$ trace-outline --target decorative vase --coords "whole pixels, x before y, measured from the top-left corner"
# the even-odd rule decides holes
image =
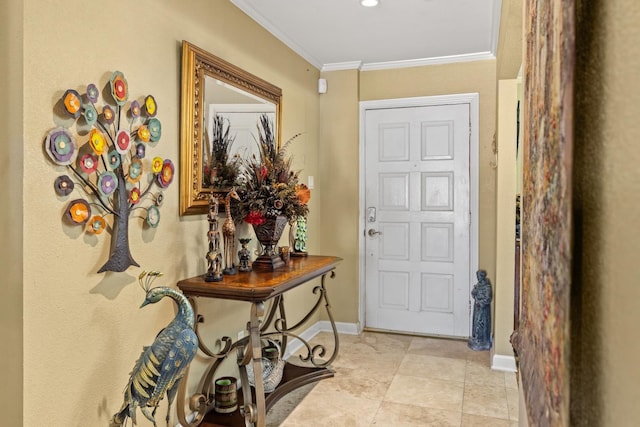
[[[271,340],[262,341],[262,356],[261,360],[262,368],[263,387],[265,393],[272,393],[282,380],[285,362],[281,357],[279,344],[275,341]],[[255,387],[255,376],[253,368],[253,361],[246,365],[247,373],[250,386]]]
[[[275,217],[267,217],[265,222],[259,225],[253,225],[254,230],[257,239],[263,247],[263,251],[252,264],[253,269],[274,270],[285,265],[284,261],[274,249],[278,242],[287,223],[287,218],[284,216],[277,216]]]
[[[231,413],[236,411],[238,407],[237,392],[237,380],[233,377],[223,377],[215,380],[214,395],[214,410],[219,413]]]

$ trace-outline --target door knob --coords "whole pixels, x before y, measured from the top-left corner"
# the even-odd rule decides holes
[[[376,235],[382,235],[382,232],[373,229],[369,229],[367,233],[370,237],[374,237]]]

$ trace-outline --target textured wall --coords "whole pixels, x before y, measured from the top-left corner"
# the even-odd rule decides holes
[[[158,116],[163,126],[163,137],[151,154],[179,161],[180,73],[180,41],[187,40],[283,89],[283,138],[305,131],[292,150],[295,168],[305,168],[305,175],[317,173],[318,96],[315,89],[319,72],[225,0],[164,1],[135,1],[117,0],[110,2],[30,0],[24,1],[24,189],[24,367],[24,425],[89,426],[104,425],[121,404],[122,392],[130,371],[141,350],[175,314],[170,300],[138,310],[144,296],[135,280],[141,269],[133,268],[124,273],[95,274],[106,258],[109,248],[108,236],[90,236],[60,221],[66,200],[55,196],[51,183],[65,169],[51,165],[42,149],[43,136],[54,126],[52,108],[66,88],[80,89],[92,81],[101,89],[114,69],[125,72],[132,97],[154,94],[159,106]],[[155,283],[173,285],[179,279],[203,273],[207,223],[204,216],[178,217],[179,184],[177,178],[166,192],[158,229],[143,228],[138,217],[130,222],[131,253],[144,269],[161,269],[166,275]],[[224,301],[202,302],[207,323],[215,321],[218,326],[204,328],[213,337],[225,332],[234,338],[246,321],[249,305]],[[310,285],[287,297],[293,320],[311,301]],[[310,218],[310,250],[315,251],[316,212]],[[199,355],[191,370],[197,374],[203,369]],[[140,414],[139,425],[150,425]],[[21,204],[21,199],[15,196],[11,202]],[[253,234],[247,228],[240,233]],[[190,381],[192,391],[197,381]]]
[[[523,21],[522,17],[523,11],[523,0],[502,0],[500,28],[497,51],[497,75],[498,79],[513,79],[517,76],[522,64],[522,27]]]
[[[322,189],[321,211],[321,229],[326,231],[320,237],[321,251],[334,254],[344,259],[342,266],[335,279],[328,282],[331,301],[335,317],[340,321],[354,323],[358,321],[359,269],[359,161],[359,119],[358,86],[359,72],[355,70],[324,72],[321,77],[328,79],[328,92],[320,96],[320,118],[321,128],[318,158],[321,173],[317,182]]]
[[[494,354],[512,356],[513,351],[509,338],[514,329],[513,320],[514,309],[515,239],[515,202],[517,177],[516,156],[517,80],[499,80],[498,93],[498,158],[497,181],[497,204],[496,267],[494,309]]]
[[[2,370],[0,376],[0,411],[4,424],[15,426],[22,425],[22,336],[23,332],[22,313],[22,193],[23,189],[22,178],[23,165],[22,111],[23,107],[22,96],[23,83],[22,78],[22,43],[23,39],[22,18],[22,2],[18,0],[9,0],[0,9],[0,59],[0,73],[3,77],[0,81],[0,92],[5,100],[0,105],[0,159],[2,163],[0,170],[0,198],[2,205],[0,212],[0,264],[2,268],[2,277],[0,281],[0,341],[2,345]]]
[[[577,5],[577,39],[575,139],[575,261],[572,297],[571,362],[571,426],[624,426],[634,424],[640,399],[640,370],[637,363],[640,346],[635,330],[640,322],[640,264],[637,257],[640,252],[640,228],[637,223],[640,216],[640,153],[637,141],[640,130],[640,82],[637,78],[640,74],[640,4],[636,0],[594,1],[578,0]]]

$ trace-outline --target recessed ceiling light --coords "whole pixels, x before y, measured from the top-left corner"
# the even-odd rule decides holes
[[[378,5],[379,1],[377,0],[361,0],[361,5],[367,7],[374,7]]]

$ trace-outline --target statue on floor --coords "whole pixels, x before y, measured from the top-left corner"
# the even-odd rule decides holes
[[[477,275],[478,282],[474,287],[471,294],[475,301],[474,303],[472,329],[472,335],[468,342],[468,347],[475,351],[488,350],[491,348],[491,310],[492,290],[490,281],[487,279],[485,270],[478,270]]]

